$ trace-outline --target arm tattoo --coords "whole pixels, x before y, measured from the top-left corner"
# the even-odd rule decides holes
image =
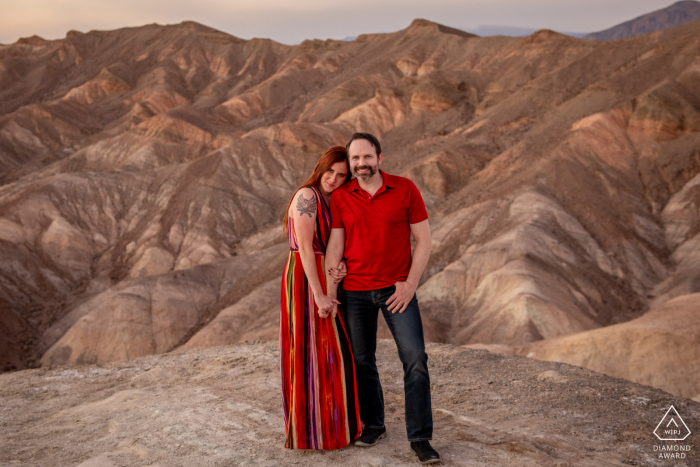
[[[308,214],[312,218],[312,214],[316,214],[317,210],[317,199],[314,197],[307,199],[303,198],[303,193],[301,193],[297,201],[296,208],[299,211],[300,217],[304,214]]]

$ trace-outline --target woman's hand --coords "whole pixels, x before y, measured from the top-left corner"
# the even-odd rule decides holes
[[[330,268],[329,273],[334,279],[334,283],[339,283],[347,274],[347,266],[345,261],[342,259],[337,268]]]
[[[314,294],[314,300],[318,308],[318,313],[321,318],[326,318],[332,313],[335,318],[337,308],[336,305],[339,305],[341,303],[336,299],[332,298],[324,294]]]

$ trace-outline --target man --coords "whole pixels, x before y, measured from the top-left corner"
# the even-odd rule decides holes
[[[337,298],[337,286],[330,273],[345,256],[348,271],[341,292],[348,335],[352,346],[356,369],[361,418],[365,425],[362,435],[356,442],[355,446],[373,446],[385,435],[383,394],[375,360],[378,313],[380,309],[396,343],[404,371],[405,413],[407,433],[411,448],[423,463],[441,462],[439,455],[430,445],[433,426],[432,422],[430,384],[421,318],[415,292],[427,263],[431,248],[431,238],[426,209],[419,191],[411,181],[379,170],[383,157],[379,141],[371,134],[355,133],[347,146],[350,168],[356,177],[349,184],[334,191],[331,200],[332,229],[326,253],[328,296]],[[410,234],[415,237],[416,247],[412,258]],[[321,310],[321,316],[337,313],[335,309]]]

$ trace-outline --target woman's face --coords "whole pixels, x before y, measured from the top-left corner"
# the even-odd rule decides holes
[[[322,190],[329,194],[333,192],[337,188],[344,183],[348,175],[347,170],[347,162],[337,162],[325,173],[322,175],[320,183]]]

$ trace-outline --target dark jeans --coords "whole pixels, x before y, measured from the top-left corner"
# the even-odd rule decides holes
[[[393,313],[387,309],[386,301],[395,292],[395,286],[371,291],[340,291],[347,325],[346,327],[352,347],[356,370],[361,419],[367,428],[384,428],[384,399],[376,364],[377,322],[380,308],[397,345],[399,357],[403,365],[404,373],[405,415],[408,441],[431,440],[433,427],[431,407],[430,384],[421,318],[417,300],[415,295],[403,313]]]

